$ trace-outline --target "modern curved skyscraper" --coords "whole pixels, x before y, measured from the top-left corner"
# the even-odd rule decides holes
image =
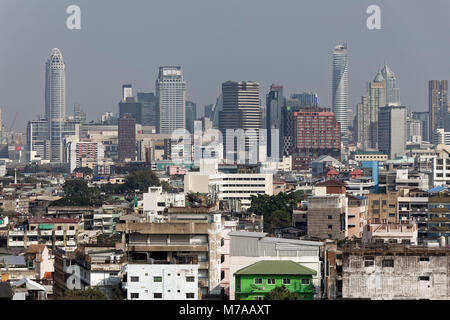
[[[63,162],[63,153],[62,138],[64,126],[66,109],[65,80],[65,64],[61,53],[59,49],[53,48],[50,56],[46,63],[45,107],[46,118],[49,122],[50,130],[50,162]]]
[[[334,48],[333,55],[333,68],[332,91],[332,106],[336,119],[340,124],[342,140],[346,147],[348,144],[348,115],[347,111],[348,107],[348,68],[347,43],[341,43]]]
[[[385,80],[386,84],[386,104],[391,105],[400,106],[400,89],[398,88],[397,79],[395,75],[391,69],[385,64],[381,70],[381,74],[382,74]]]

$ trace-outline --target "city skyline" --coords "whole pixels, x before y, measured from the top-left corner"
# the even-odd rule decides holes
[[[228,80],[252,80],[261,83],[261,99],[269,90],[270,84],[277,83],[284,86],[286,94],[307,91],[318,92],[322,107],[331,107],[331,93],[329,79],[331,72],[330,57],[332,48],[338,40],[343,39],[349,44],[350,52],[349,108],[354,109],[364,93],[365,84],[372,69],[385,61],[396,72],[402,91],[402,103],[414,111],[427,111],[427,80],[432,79],[448,79],[448,74],[445,57],[450,51],[448,47],[433,41],[426,34],[432,29],[440,30],[439,20],[405,26],[394,24],[406,7],[411,21],[421,21],[415,17],[432,12],[438,15],[447,8],[449,4],[437,3],[422,5],[418,2],[413,11],[408,2],[399,1],[394,4],[382,3],[383,17],[382,30],[369,31],[364,25],[366,3],[357,3],[340,8],[329,1],[315,5],[304,6],[287,2],[283,14],[287,14],[289,19],[265,25],[259,23],[271,7],[267,1],[260,2],[250,21],[258,25],[258,37],[242,46],[238,55],[229,49],[223,50],[225,44],[239,45],[253,31],[231,38],[232,30],[238,29],[245,23],[254,2],[241,5],[239,15],[232,20],[235,24],[230,32],[222,29],[222,24],[235,10],[238,4],[208,4],[201,13],[188,10],[183,17],[178,14],[186,30],[177,36],[171,28],[157,36],[149,27],[167,17],[167,4],[156,2],[151,4],[108,4],[114,17],[119,16],[126,21],[142,7],[148,16],[156,19],[152,22],[132,22],[129,27],[121,23],[107,23],[103,26],[97,18],[106,2],[99,1],[95,5],[85,1],[78,1],[84,16],[81,31],[69,31],[65,27],[67,1],[52,5],[47,13],[38,13],[39,5],[30,5],[23,1],[16,1],[13,5],[9,2],[1,3],[2,23],[8,23],[8,29],[15,30],[2,38],[3,43],[18,48],[1,53],[0,57],[5,77],[0,84],[0,105],[3,109],[6,127],[10,125],[15,112],[20,112],[14,130],[24,131],[26,121],[41,113],[44,99],[38,61],[42,61],[50,48],[58,47],[64,54],[67,65],[67,105],[71,109],[74,104],[78,104],[87,111],[89,120],[98,119],[103,112],[116,110],[119,88],[124,83],[132,83],[138,92],[153,92],[152,83],[157,75],[158,67],[164,65],[182,65],[187,83],[187,99],[201,107],[213,103],[220,93],[220,84]],[[281,32],[286,38],[295,35],[301,38],[310,27],[314,27],[314,37],[298,55],[298,45],[287,40],[283,41],[286,49],[274,55],[273,49],[260,50],[260,34],[265,37]],[[136,50],[129,50],[114,44],[112,33],[121,37],[130,32],[140,35],[146,34],[158,43],[157,47],[134,43]],[[222,37],[208,37],[209,41],[201,40],[207,31],[201,28],[206,23],[213,33],[219,31]],[[328,19],[327,25],[337,23],[336,31],[317,24],[323,17]],[[352,15],[349,26],[339,25],[339,18],[343,16]],[[13,57],[26,61],[20,67],[7,65]],[[299,19],[304,15],[302,7],[314,12],[314,19]],[[49,35],[36,41],[36,33],[40,26]],[[225,18],[212,19],[212,14],[218,8],[222,9]],[[20,100],[16,98],[24,87],[28,94]],[[414,39],[406,32],[411,28],[422,31],[414,34]],[[22,86],[18,82],[18,78],[11,79],[15,73],[26,76],[21,78]],[[20,12],[34,18],[29,21],[21,19]],[[202,23],[192,23],[199,15],[203,18]],[[188,5],[180,2],[177,8],[181,11]],[[20,21],[21,27],[16,29],[14,19]],[[105,45],[96,43],[99,36],[103,39]],[[30,23],[38,25],[32,30],[26,26]],[[183,38],[186,32],[190,32],[189,40]],[[296,12],[298,20],[292,20],[295,15],[287,11]],[[34,50],[25,50],[31,42]],[[333,11],[337,17],[329,17]],[[174,47],[186,49],[174,51]],[[98,67],[98,71],[92,71],[94,66]],[[204,79],[205,71],[209,76]]]

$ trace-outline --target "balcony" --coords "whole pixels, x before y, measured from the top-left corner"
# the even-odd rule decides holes
[[[76,246],[76,241],[74,240],[70,240],[66,241],[67,246]]]
[[[9,233],[10,236],[22,236],[24,235],[24,231],[22,230],[14,231],[10,230]]]
[[[56,230],[55,233],[56,236],[63,236],[64,234],[64,230]]]
[[[8,244],[9,247],[24,247],[24,241],[9,241]]]
[[[52,236],[52,232],[53,234],[52,230],[41,230],[40,232],[41,236]]]
[[[37,236],[38,235],[38,231],[36,230],[34,231],[27,231],[27,236]]]
[[[58,246],[64,246],[64,241],[55,241],[55,245]]]
[[[76,231],[74,230],[67,230],[66,233],[67,236],[74,236],[76,233]]]

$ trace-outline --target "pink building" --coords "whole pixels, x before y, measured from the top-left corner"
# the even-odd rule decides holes
[[[286,190],[286,183],[283,181],[274,181],[273,184],[273,195],[276,195],[280,193],[281,192],[285,192]]]
[[[363,237],[363,232],[365,224],[367,223],[366,220],[368,206],[368,202],[366,198],[359,196],[347,195],[348,201],[348,238],[350,239],[354,237],[361,238]]]
[[[223,244],[221,247],[221,287],[226,295],[229,296],[230,288],[230,279],[233,279],[230,275],[230,238],[229,233],[236,230],[237,225],[239,221],[224,221],[223,226],[221,233]]]
[[[167,167],[167,171],[168,175],[172,176],[173,175],[186,175],[187,173],[187,171],[184,167],[175,165],[170,165]]]

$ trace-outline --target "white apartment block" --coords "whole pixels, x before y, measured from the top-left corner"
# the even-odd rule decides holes
[[[273,174],[241,173],[219,173],[217,169],[217,163],[211,162],[211,165],[201,163],[200,168],[200,172],[190,172],[184,176],[184,190],[185,194],[190,193],[211,193],[216,196],[219,200],[223,200],[240,201],[242,210],[248,209],[251,204],[251,196],[261,194],[273,195]]]
[[[198,265],[192,264],[185,265],[181,264],[126,264],[123,268],[124,277],[123,282],[123,287],[126,291],[127,300],[198,300],[198,295],[199,291],[198,284]]]
[[[439,186],[446,187],[450,186],[450,146],[443,145],[439,145],[435,148],[438,152],[437,157],[432,159],[433,163],[432,169],[433,175],[433,180],[432,182],[433,186]]]
[[[151,221],[156,221],[157,217],[161,217],[165,209],[171,206],[174,207],[185,207],[185,193],[173,193],[163,192],[162,187],[149,187],[148,192],[143,194],[143,211],[146,216],[150,217]]]

